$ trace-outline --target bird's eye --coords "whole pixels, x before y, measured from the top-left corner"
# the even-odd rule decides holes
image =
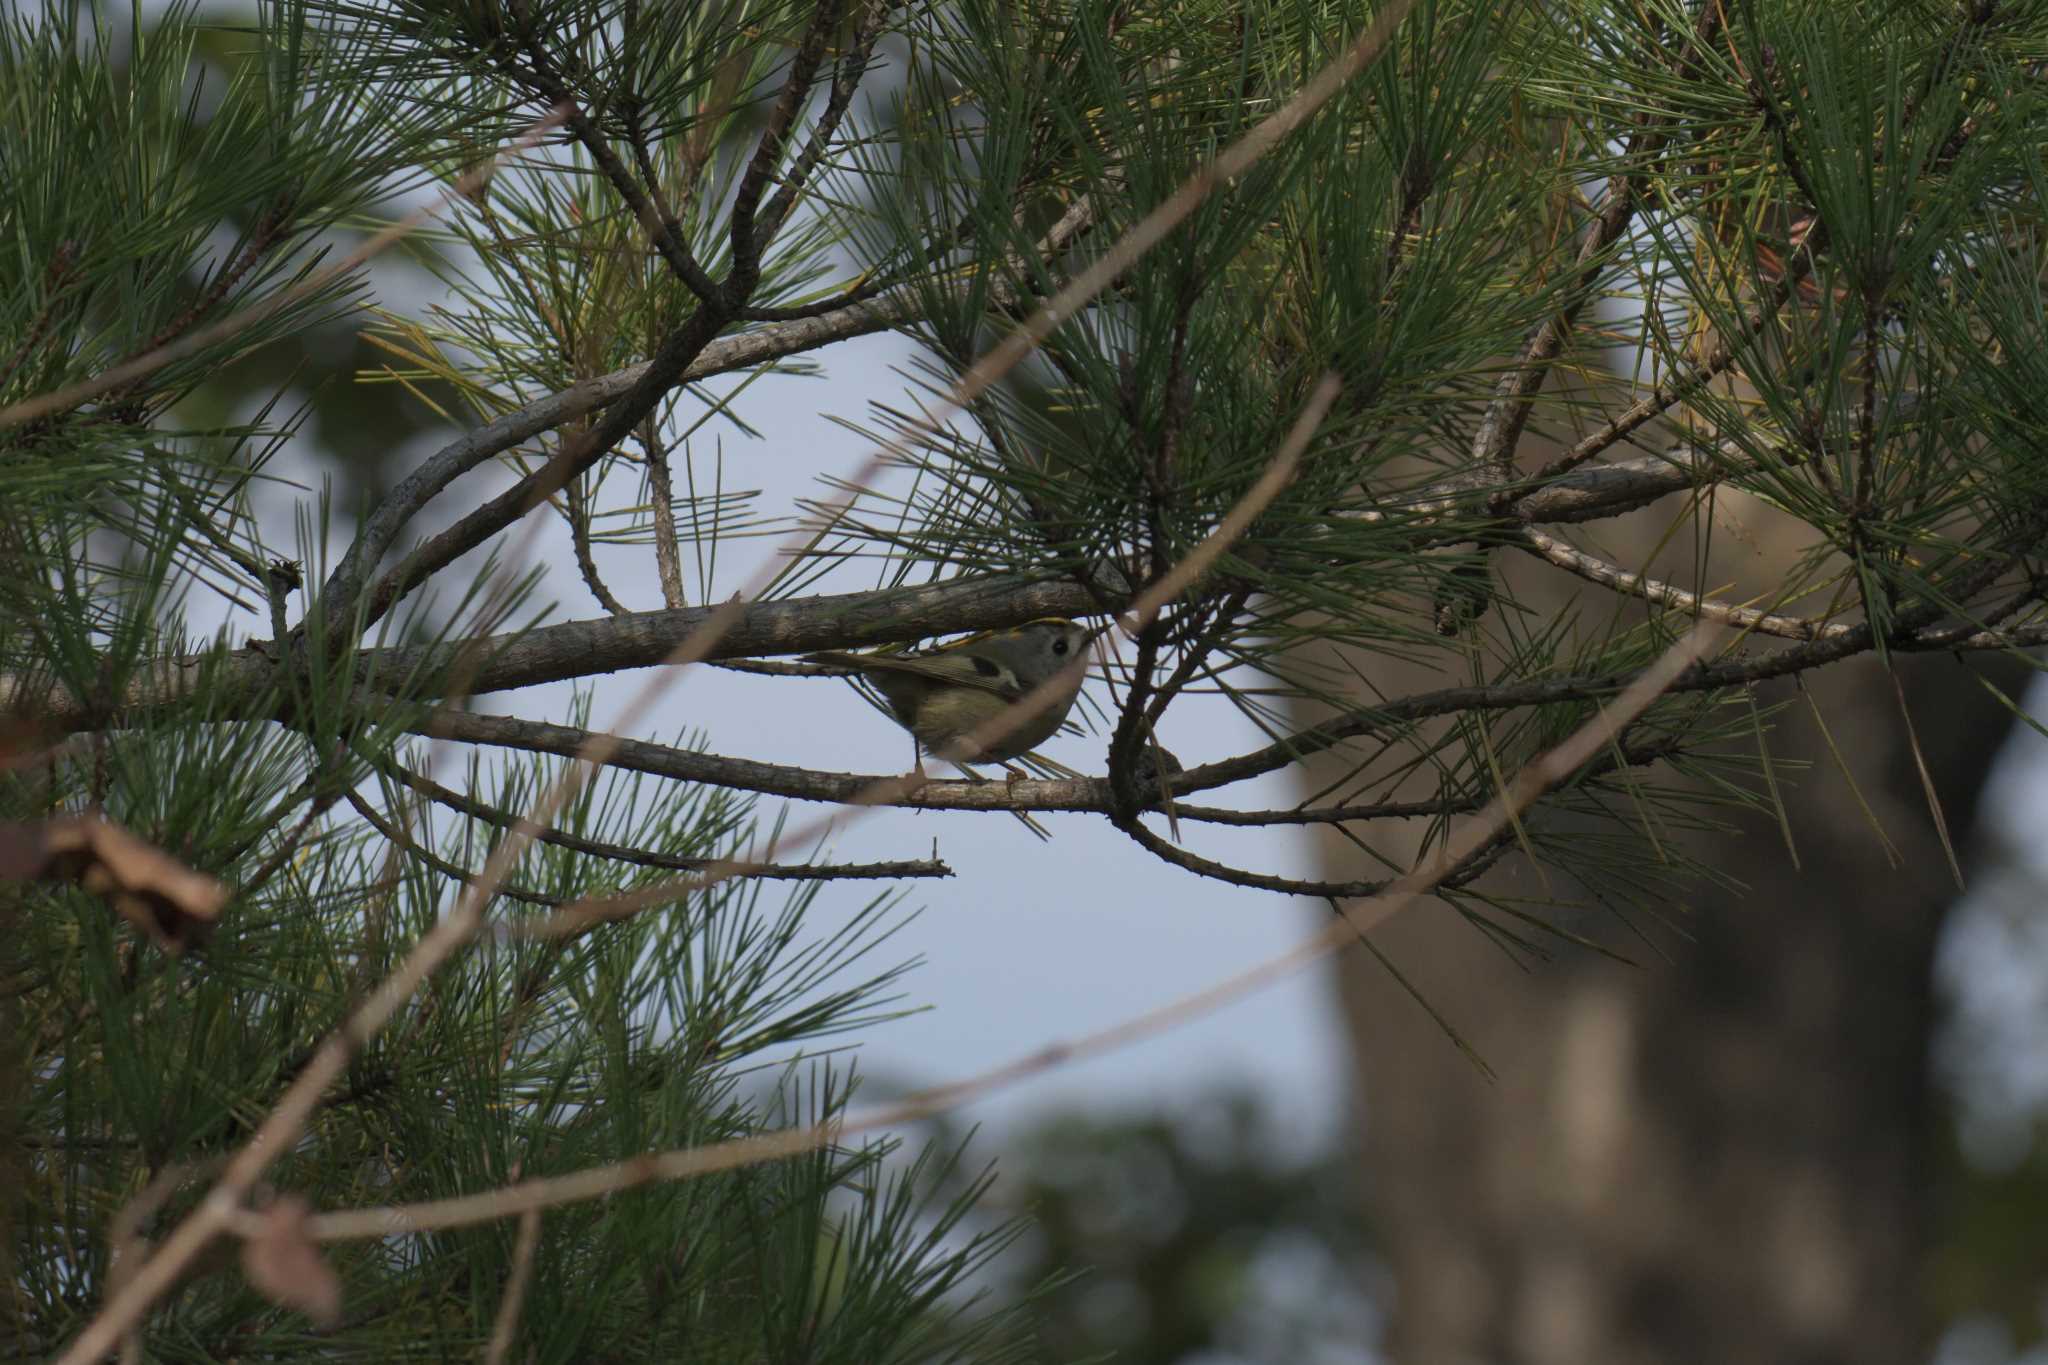
[[[1069,652],[1069,642],[1064,638],[1060,638],[1055,640],[1052,647],[1055,654],[1063,656]]]

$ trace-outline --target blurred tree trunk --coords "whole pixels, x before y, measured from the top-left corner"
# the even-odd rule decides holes
[[[1435,902],[1412,907],[1382,928],[1375,941],[1499,1072],[1490,1083],[1367,954],[1344,959],[1341,993],[1355,1050],[1369,1213],[1395,1279],[1388,1349],[1402,1363],[1857,1362],[1923,1361],[1928,1347],[1920,1279],[1930,1213],[1932,952],[1955,886],[1932,821],[1889,676],[1865,662],[1812,681],[1813,698],[1856,777],[1853,791],[1803,699],[1785,689],[1758,701],[1794,700],[1771,734],[1772,751],[1811,763],[1785,796],[1798,867],[1773,819],[1740,817],[1741,834],[1718,836],[1708,855],[1747,885],[1735,894],[1702,887],[1674,932],[1647,925],[1655,950],[1604,915],[1567,921],[1637,961],[1633,967],[1569,948],[1527,971]],[[1987,667],[2010,692],[2017,670],[1928,658],[1902,661],[1900,677],[1959,852],[1967,840],[1977,794],[2010,721],[1969,671]],[[1328,839],[1325,862],[1358,866],[1361,856]],[[1894,863],[1861,807],[1865,801],[1898,852]],[[1524,893],[1537,892],[1525,867],[1501,874]]]
[[[1924,1287],[1939,1119],[1930,1076],[1934,948],[1956,887],[1915,761],[1900,690],[1964,867],[1978,795],[2012,720],[1977,677],[2018,696],[2027,670],[2004,658],[1899,657],[1896,678],[1870,659],[1756,689],[1772,756],[1805,766],[1779,778],[1788,832],[1768,813],[1728,810],[1732,832],[1658,831],[1742,884],[1737,891],[1701,884],[1658,918],[1593,909],[1552,911],[1553,921],[1630,959],[1625,963],[1552,939],[1547,961],[1515,960],[1436,900],[1413,905],[1376,930],[1374,944],[1498,1073],[1489,1081],[1369,953],[1342,957],[1339,988],[1353,1049],[1365,1210],[1395,1285],[1386,1348],[1399,1365],[1722,1365],[1924,1362],[1930,1344]],[[1602,533],[1617,558],[1671,581],[1727,585],[1730,600],[1769,592],[1811,534],[1762,501],[1723,493],[1699,539],[1669,536],[1674,507],[1648,508]],[[1526,610],[1547,614],[1589,607],[1591,623],[1630,606],[1505,551],[1496,553],[1497,582]],[[1488,883],[1502,893],[1567,902],[1589,898],[1511,858]],[[1318,848],[1331,875],[1384,876],[1350,841],[1324,833]],[[1382,657],[1369,681],[1396,690],[1448,680]],[[1381,855],[1412,866],[1419,829],[1369,837]],[[1310,784],[1335,776],[1327,760]]]

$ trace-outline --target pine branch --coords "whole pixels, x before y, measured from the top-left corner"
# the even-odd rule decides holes
[[[1852,628],[1848,623],[1817,621],[1721,602],[1621,567],[1532,528],[1523,527],[1507,542],[1576,576],[1625,596],[1651,602],[1688,616],[1767,635],[1799,640],[1813,640],[1841,636]]]
[[[2036,20],[1975,4],[1938,31],[1876,6],[1867,17],[1680,3],[1587,28],[1569,7],[1433,8],[1388,45],[1409,3],[1221,27],[1062,7],[903,8],[877,0],[585,9],[517,6],[313,6],[323,30],[280,8],[218,101],[192,99],[184,30],[105,54],[103,78],[16,81],[62,114],[132,87],[122,118],[9,127],[32,192],[20,200],[26,292],[0,359],[65,402],[124,389],[60,384],[143,347],[156,366],[190,355],[234,294],[260,296],[236,327],[341,303],[360,282],[298,259],[309,229],[351,230],[391,187],[498,144],[533,96],[565,99],[566,155],[521,157],[475,228],[482,264],[419,253],[452,287],[396,382],[435,407],[434,382],[495,420],[442,445],[369,510],[293,638],[283,589],[242,534],[177,517],[257,478],[300,419],[263,408],[231,428],[171,431],[161,400],[202,366],[133,379],[133,403],[0,430],[10,480],[0,536],[0,706],[38,747],[67,730],[90,738],[0,786],[23,802],[96,800],[160,819],[159,843],[241,885],[237,933],[173,974],[132,942],[78,939],[57,902],[27,901],[31,1070],[44,1150],[87,1208],[116,1206],[191,1146],[237,1149],[145,1257],[138,1200],[107,1282],[104,1230],[37,1209],[35,1231],[78,1252],[22,1264],[40,1331],[105,1298],[69,1359],[149,1349],[152,1305],[175,1302],[199,1353],[283,1356],[306,1345],[298,1324],[193,1276],[229,1232],[333,1285],[305,1229],[388,1237],[393,1210],[297,1217],[266,1181],[334,1191],[335,1160],[444,1196],[459,1173],[486,1196],[397,1211],[460,1224],[528,1209],[519,1237],[475,1236],[430,1266],[373,1254],[350,1260],[351,1332],[469,1288],[470,1321],[428,1325],[508,1358],[617,1260],[621,1231],[597,1206],[538,1221],[563,1200],[818,1149],[1164,1027],[1358,939],[1418,894],[1520,914],[1472,879],[1516,853],[1635,892],[1672,885],[1634,846],[1748,798],[1740,689],[1874,653],[2019,649],[2048,641],[2041,569],[2039,250],[2028,233]],[[1385,891],[1282,960],[1166,1010],[882,1110],[849,1114],[830,1085],[791,1133],[707,1151],[661,1149],[762,1126],[734,1067],[837,1047],[830,1035],[896,1008],[893,968],[841,987],[890,901],[867,881],[855,916],[809,913],[818,881],[945,875],[944,863],[758,864],[669,850],[802,848],[874,806],[1107,816],[1143,851],[1192,874],[1290,895]],[[432,702],[701,659],[754,672],[756,693],[831,686],[789,655],[1126,612],[1138,664],[1110,687],[1100,775],[1002,783],[820,772],[639,740],[667,673],[637,682],[617,735]],[[646,1200],[663,1257],[603,1325],[657,1355],[723,1339],[719,1312],[798,1327],[816,1355],[842,1311],[859,1314],[864,1357],[918,1358],[941,1299],[896,1280],[901,1220],[876,1219],[816,1254],[815,1217],[872,1204],[870,1152],[842,1148],[736,1181],[715,1199]],[[681,388],[897,327],[930,346],[920,409],[882,412],[887,438],[726,604],[686,605],[683,566],[775,514],[678,518],[666,455],[692,439]],[[1807,533],[1796,583],[1738,602],[1579,547],[1564,529],[1670,500],[1698,521],[1725,487]],[[494,577],[445,640],[360,650],[366,630],[453,565],[566,505],[575,557],[611,615],[520,630]],[[1156,814],[1242,827],[1424,820],[1431,864],[1378,883],[1231,865],[1160,837]],[[1445,641],[1429,601],[1447,569],[1510,545],[1610,592],[1634,631],[1570,611],[1546,618],[1489,580],[1496,615]],[[630,612],[597,578],[592,540],[632,441],[645,459],[661,611]],[[386,756],[406,729],[541,755],[533,805],[444,786]],[[271,585],[274,645],[187,654],[174,603],[189,575]],[[1213,685],[1263,730],[1245,752],[1183,771],[1156,748],[1177,698]],[[1289,810],[1184,803],[1331,750],[1342,775]],[[1644,382],[1555,390],[1632,339],[1592,313],[1615,283],[1641,292]],[[884,27],[905,33],[903,117],[852,127]],[[764,1262],[713,1286],[695,1250],[767,1243],[796,1249],[783,1284]],[[790,830],[736,823],[737,801],[680,782],[821,803]],[[1681,614],[1735,631],[1707,661],[1647,657]],[[1437,662],[1471,684],[1383,697],[1377,656]],[[95,42],[60,9],[25,27],[62,77]],[[520,1185],[517,1163],[597,1150],[644,1155],[606,1170]],[[1663,422],[1715,438],[1603,466]],[[472,1165],[420,1164],[396,1136],[445,1132]],[[1511,763],[1620,691],[1624,699],[1520,775]],[[755,917],[747,872],[799,882],[780,916]],[[180,1121],[132,1142],[95,1094]],[[182,1050],[210,1067],[169,1106],[147,1102]],[[1703,359],[1670,335],[1680,308],[1721,328]],[[746,382],[707,398],[704,422],[748,423]],[[877,582],[976,576],[847,594],[860,555],[885,556]],[[1344,376],[1341,398],[1280,431],[1324,371]],[[205,253],[226,211],[255,224],[214,270]],[[457,482],[502,459],[517,485],[490,500]],[[105,1145],[73,1157],[48,1139],[59,1119]],[[354,792],[361,759],[390,777],[389,796]],[[1566,454],[1518,474],[1539,429]],[[549,386],[637,354],[647,360],[548,395]],[[153,195],[138,213],[124,168],[146,164]],[[504,893],[543,907],[488,921]]]
[[[708,657],[716,661],[910,642],[938,635],[1010,627],[1046,616],[1079,617],[1106,606],[1096,591],[1071,583],[1027,583],[997,577],[746,605]],[[359,669],[364,677],[425,677],[421,698],[439,695],[432,680],[443,651],[480,659],[468,690],[479,695],[651,666],[721,608],[693,607],[574,622],[449,643],[438,650],[417,647],[363,650]],[[193,696],[206,677],[221,714],[255,718],[247,708],[275,682],[275,663],[260,654],[244,650],[223,658],[202,655],[158,659],[136,669],[110,707],[34,685],[30,680],[0,675],[0,711],[27,710],[58,734],[129,723]],[[1521,492],[1505,513],[1524,525],[1577,523],[1621,515],[1673,494],[1739,479],[1752,468],[1727,444],[1702,448],[1684,447],[1630,461],[1584,466],[1544,486]],[[1415,550],[1469,539],[1469,508],[1489,502],[1497,484],[1464,473],[1442,480],[1381,510],[1346,514],[1365,524],[1399,521],[1416,528]],[[1430,518],[1441,518],[1456,528],[1430,535]],[[346,558],[329,579],[329,590],[348,572]],[[356,547],[373,543],[368,524]],[[403,500],[395,489],[385,508]]]
[[[668,450],[661,437],[658,423],[650,419],[643,427],[640,438],[647,474],[651,522],[658,580],[661,587],[664,605],[670,609],[685,608],[687,600],[682,581],[679,540],[674,508],[674,496]]]
[[[1574,266],[1576,280],[1557,313],[1533,328],[1507,374],[1500,381],[1471,444],[1471,460],[1476,467],[1492,469],[1501,483],[1511,482],[1515,472],[1514,455],[1533,408],[1533,400],[1551,372],[1578,317],[1593,299],[1607,251],[1622,239],[1645,193],[1647,171],[1611,177],[1597,219],[1582,239]],[[1692,61],[1692,52],[1711,43],[1724,18],[1720,0],[1699,0],[1694,30],[1669,65],[1673,71],[1682,71]],[[1629,138],[1625,159],[1643,166],[1666,138],[1643,117]],[[1505,503],[1510,496],[1502,491],[1496,498]]]
[[[939,859],[909,860],[856,864],[781,864],[720,857],[687,857],[603,842],[559,830],[528,825],[521,817],[455,791],[395,762],[383,765],[394,778],[429,799],[468,818],[506,829],[518,829],[536,841],[585,855],[637,866],[674,871],[699,871],[714,865],[732,869],[731,875],[742,878],[806,881],[849,880],[884,880],[952,877],[955,871]]]
[[[464,870],[415,839],[392,821],[388,820],[357,792],[351,791],[345,795],[348,802],[361,818],[396,848],[402,850],[419,863],[460,886],[475,888],[480,884],[477,875]],[[567,903],[563,898],[527,890],[508,881],[502,881],[492,888],[493,893],[512,900],[546,909],[558,909]]]
[[[761,201],[781,159],[800,108],[811,93],[812,82],[824,58],[828,41],[842,11],[844,0],[815,0],[812,16],[790,62],[789,71],[731,201],[728,214],[732,268],[722,290],[722,305],[735,310],[746,306],[758,281],[762,255],[780,225],[774,207],[757,221]],[[828,98],[833,125],[845,110],[845,102],[839,103],[835,113]]]

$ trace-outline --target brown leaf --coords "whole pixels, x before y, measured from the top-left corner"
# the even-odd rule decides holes
[[[283,1194],[261,1213],[262,1231],[243,1242],[242,1269],[251,1286],[274,1304],[301,1312],[319,1327],[332,1328],[340,1321],[343,1289],[340,1277],[325,1260],[304,1227],[312,1208],[303,1198]]]
[[[116,824],[92,816],[66,816],[40,822],[0,822],[0,878],[19,880],[68,880],[101,897],[166,951],[176,956],[209,932],[230,894],[218,880],[194,870]]]

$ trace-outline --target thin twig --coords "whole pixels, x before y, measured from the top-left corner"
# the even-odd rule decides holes
[[[592,555],[589,536],[590,522],[588,495],[581,475],[569,480],[563,489],[566,499],[565,516],[570,528],[573,554],[580,574],[602,608],[615,618],[630,615],[630,609],[618,600],[601,578]]]
[[[540,1211],[536,1209],[522,1213],[512,1263],[512,1271],[495,1319],[485,1359],[487,1365],[502,1365],[508,1356],[536,1259],[541,1221]]]
[[[783,864],[701,856],[688,857],[612,844],[550,828],[529,825],[521,817],[448,788],[394,761],[386,765],[392,776],[420,794],[468,818],[507,829],[517,829],[540,842],[585,855],[633,865],[675,871],[697,871],[715,863],[732,868],[735,876],[772,880],[821,881],[951,877],[954,870],[941,860],[932,859],[853,864]]]
[[[815,0],[811,19],[789,62],[789,71],[734,193],[727,213],[732,267],[722,291],[729,306],[744,306],[758,279],[762,254],[778,225],[771,215],[756,221],[762,198],[780,162],[797,115],[811,91],[812,80],[824,58],[828,42],[842,10],[842,0]]]
[[[1330,824],[1399,819],[1442,819],[1453,815],[1473,815],[1484,805],[1484,796],[1477,794],[1406,801],[1362,802],[1319,807],[1303,806],[1262,810],[1248,810],[1179,804],[1174,808],[1181,817],[1195,821],[1245,827]],[[1665,738],[1650,741],[1625,741],[1582,771],[1582,777],[1602,776],[1628,768],[1645,767],[1686,752],[1684,744]]]
[[[854,24],[851,40],[843,50],[826,99],[813,124],[805,145],[781,178],[777,190],[760,213],[758,230],[764,239],[773,237],[787,221],[811,175],[815,172],[847,112],[865,74],[882,31],[883,21],[895,0],[867,0]]]
[[[651,415],[643,425],[641,442],[648,480],[651,521],[657,573],[665,605],[671,609],[683,608],[687,602],[681,575],[679,539],[673,503],[674,498],[668,449],[661,439],[658,423]]]
[[[1814,258],[1810,252],[1797,252],[1782,277],[1753,312],[1743,319],[1734,331],[1722,337],[1709,357],[1681,378],[1669,384],[1655,386],[1650,393],[1622,413],[1537,470],[1530,481],[1540,484],[1556,479],[1616,445],[1671,408],[1693,397],[1733,364],[1742,349],[1776,315],[1811,270]]]
[[[404,850],[429,868],[456,883],[473,890],[479,885],[479,878],[415,840],[396,824],[388,820],[357,792],[351,790],[346,795],[347,800],[361,818],[393,845]],[[501,881],[494,889],[494,893],[513,900],[553,910],[565,904],[564,898],[538,893]]]
[[[828,664],[813,664],[782,660],[726,659],[706,661],[714,668],[760,676],[785,677],[849,677],[855,674],[855,669]]]
[[[1842,636],[1853,628],[1849,623],[1817,621],[1718,601],[1612,563],[1577,548],[1561,539],[1525,526],[1506,542],[1585,580],[1625,595],[1672,608],[1682,613],[1740,629],[1783,638],[1808,641]]]

